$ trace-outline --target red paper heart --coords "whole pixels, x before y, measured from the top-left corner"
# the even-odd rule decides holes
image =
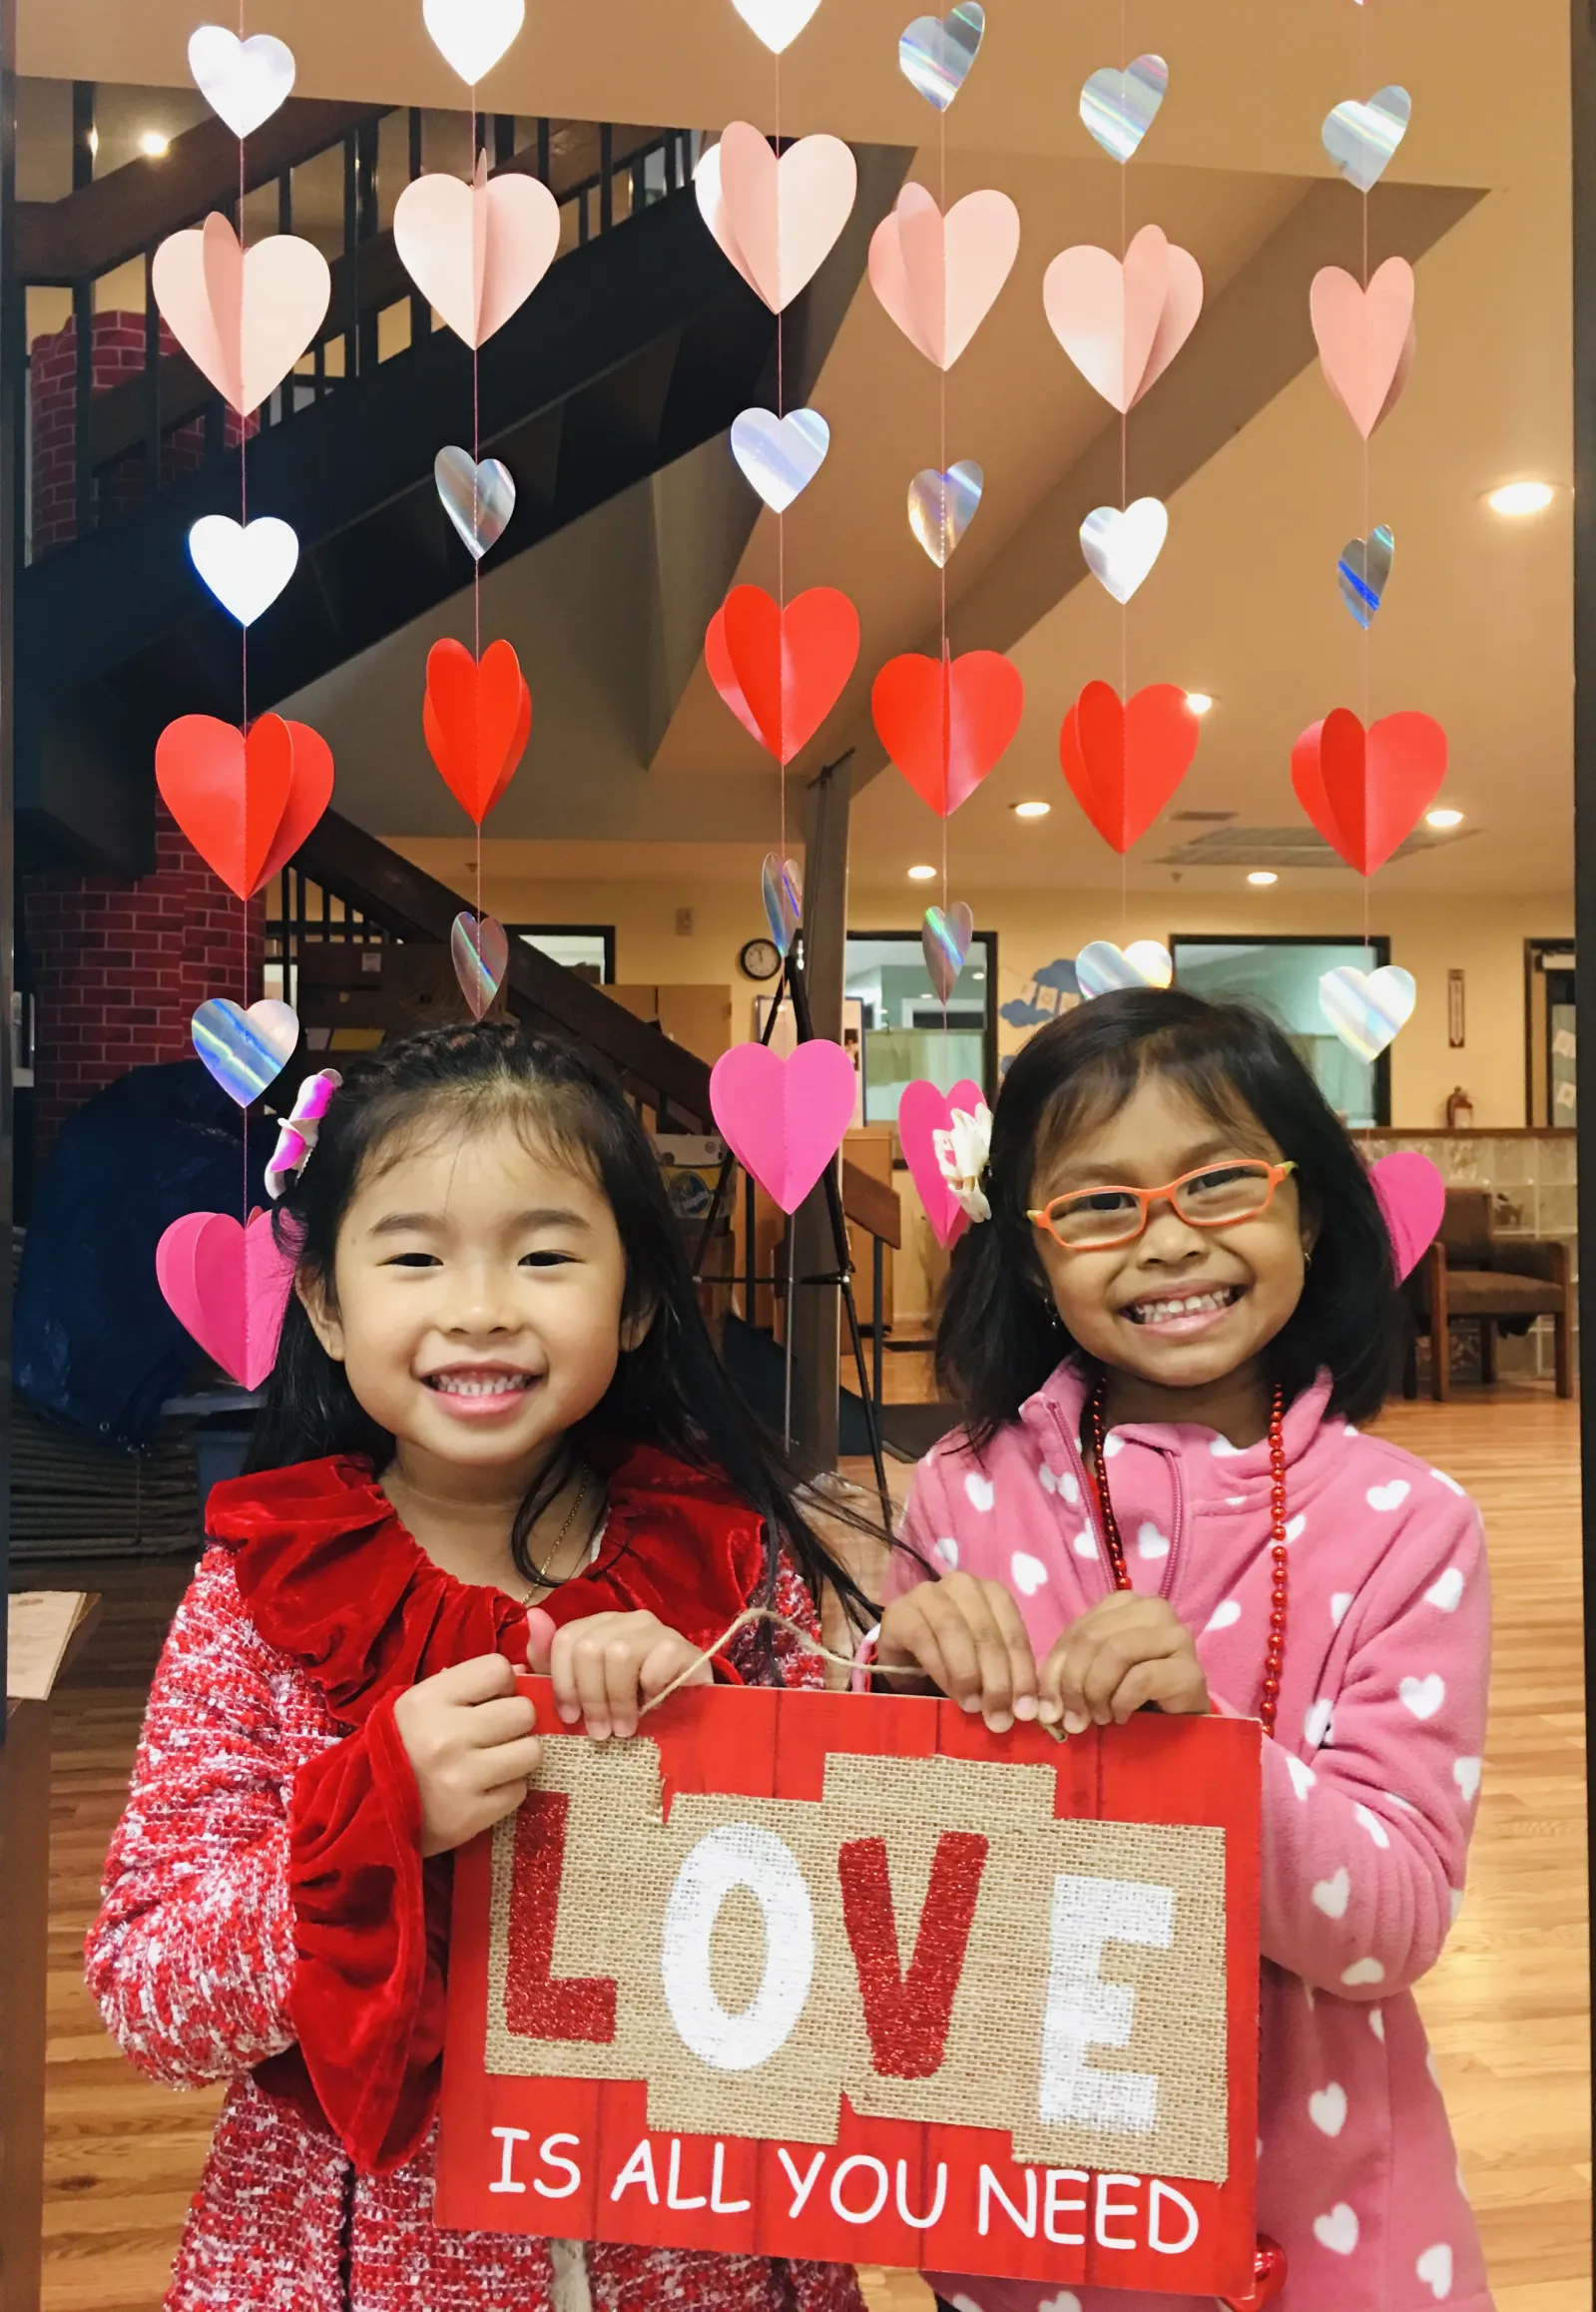
[[[812,587],[782,608],[762,587],[743,585],[735,587],[711,622],[706,637],[706,666],[720,694],[745,727],[785,766],[795,758],[834,707],[856,664],[859,647],[859,616],[848,597],[833,587]]]
[[[490,644],[479,663],[462,643],[449,637],[434,645],[428,656],[423,728],[428,748],[443,779],[478,828],[508,787],[529,742],[532,719],[531,696],[513,646],[503,638]]]
[[[1231,2312],[1259,2312],[1284,2289],[1287,2277],[1287,2260],[1284,2250],[1266,2235],[1259,2235],[1255,2254],[1253,2287],[1244,2293],[1220,2298],[1220,2302]]]
[[[1377,870],[1409,835],[1444,783],[1448,742],[1440,724],[1421,712],[1397,713],[1377,721],[1366,731],[1353,711],[1339,708],[1302,734],[1293,750],[1292,777],[1298,799],[1320,833],[1346,862],[1365,876]]]
[[[979,650],[939,661],[917,654],[900,655],[881,668],[872,687],[871,710],[876,732],[894,765],[926,803],[945,819],[968,798],[995,766],[1015,736],[1023,712],[1024,682],[1017,668],[998,652]]]
[[[1125,706],[1109,683],[1088,683],[1064,719],[1058,748],[1064,777],[1091,823],[1116,852],[1124,854],[1140,839],[1175,793],[1195,757],[1200,727],[1179,685],[1161,684],[1144,687]]]
[[[161,734],[156,753],[157,784],[165,803],[191,844],[229,888],[246,900],[260,890],[295,852],[328,806],[333,786],[333,759],[325,741],[307,726],[265,715],[246,734],[237,727],[208,716],[192,715],[177,719]]]

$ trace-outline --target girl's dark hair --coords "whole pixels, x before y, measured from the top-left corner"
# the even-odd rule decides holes
[[[573,1453],[648,1444],[721,1477],[765,1522],[768,1603],[785,1543],[814,1595],[828,1582],[854,1617],[875,1618],[875,1609],[797,1506],[798,1473],[735,1392],[710,1339],[654,1151],[618,1084],[577,1045],[499,1021],[426,1030],[353,1063],[330,1104],[313,1154],[276,1208],[277,1241],[293,1251],[299,1272],[330,1294],[338,1232],[358,1185],[370,1167],[429,1134],[463,1135],[476,1125],[510,1119],[594,1181],[610,1203],[626,1258],[623,1318],[653,1315],[637,1347],[621,1352],[609,1392],[568,1441]],[[358,1405],[341,1364],[322,1350],[297,1294],[292,1294],[248,1465],[258,1471],[331,1454],[361,1455],[380,1473],[392,1457],[395,1440]],[[512,1535],[513,1562],[530,1584],[537,1576],[528,1546],[531,1528],[569,1475],[570,1458],[559,1456],[518,1510]],[[865,1522],[842,1509],[843,1522]]]
[[[1300,1193],[1317,1229],[1315,1253],[1298,1306],[1268,1351],[1271,1376],[1291,1401],[1325,1369],[1332,1379],[1331,1410],[1356,1421],[1375,1413],[1388,1390],[1399,1331],[1391,1243],[1364,1165],[1301,1057],[1279,1026],[1243,1003],[1211,1003],[1181,989],[1119,991],[1091,1001],[1034,1034],[1011,1064],[995,1108],[985,1188],[993,1217],[969,1229],[954,1251],[937,1339],[938,1377],[961,1405],[972,1442],[979,1450],[1075,1347],[1054,1311],[1028,1212],[1039,1150],[1119,1111],[1145,1077],[1162,1076],[1217,1122],[1241,1124],[1254,1117],[1296,1165]]]

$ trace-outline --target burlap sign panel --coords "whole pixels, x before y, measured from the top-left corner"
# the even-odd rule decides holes
[[[1225,1837],[1221,1829],[1054,1819],[1054,1774],[1046,1767],[834,1754],[826,1762],[823,1801],[679,1794],[664,1820],[658,1746],[548,1737],[536,1792],[494,1836],[485,2064],[490,2073],[648,2081],[648,2125],[663,2132],[836,2144],[841,2094],[864,2116],[1007,2130],[1021,2161],[1224,2182],[1228,2171]]]

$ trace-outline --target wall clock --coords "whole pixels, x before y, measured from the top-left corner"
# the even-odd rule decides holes
[[[769,981],[778,975],[782,967],[782,956],[775,942],[768,937],[761,936],[748,940],[739,953],[739,967],[748,978],[755,981]]]

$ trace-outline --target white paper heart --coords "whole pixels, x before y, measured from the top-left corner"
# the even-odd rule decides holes
[[[773,54],[781,55],[805,27],[819,6],[819,0],[732,0],[738,13]]]
[[[246,628],[275,602],[292,578],[299,555],[299,540],[289,524],[270,516],[258,517],[245,526],[225,515],[210,515],[198,520],[190,530],[189,547],[198,573],[213,595]]]
[[[456,976],[473,1018],[480,1020],[492,1004],[507,970],[509,951],[507,933],[495,918],[462,911],[451,926],[451,956]]]
[[[247,1107],[275,1080],[296,1050],[299,1034],[298,1016],[287,1003],[267,997],[245,1009],[230,998],[212,998],[201,1004],[192,1016],[191,1033],[196,1052],[212,1077],[239,1106]]]
[[[803,406],[779,417],[767,408],[750,408],[740,413],[731,426],[731,447],[740,469],[765,504],[779,514],[792,504],[818,472],[829,450],[830,428],[818,411]]]
[[[426,28],[443,57],[464,82],[472,86],[485,77],[502,58],[521,31],[525,16],[525,0],[423,0],[423,17]]]
[[[962,538],[980,504],[984,490],[983,468],[971,459],[957,460],[946,469],[923,469],[915,475],[908,488],[908,518],[912,532],[925,553],[938,568],[943,568]]]
[[[1132,159],[1161,106],[1168,87],[1168,66],[1157,54],[1145,54],[1136,58],[1124,72],[1106,68],[1090,74],[1080,94],[1080,116],[1090,135],[1111,157],[1123,164]]]
[[[1099,940],[1086,943],[1074,960],[1080,994],[1087,1000],[1118,990],[1133,988],[1167,989],[1173,979],[1173,962],[1169,951],[1157,941],[1133,941],[1123,950],[1112,941]]]
[[[1350,99],[1333,107],[1323,122],[1322,140],[1326,153],[1341,175],[1358,191],[1365,194],[1378,182],[1407,130],[1412,105],[1408,92],[1397,84],[1378,89],[1366,103]]]
[[[264,32],[243,41],[227,27],[207,23],[196,30],[189,41],[188,58],[192,78],[214,111],[241,140],[251,134],[279,109],[293,89],[296,68],[293,54],[283,41]]]
[[[1355,537],[1345,544],[1338,559],[1336,576],[1339,594],[1350,616],[1366,632],[1379,609],[1393,563],[1394,549],[1393,532],[1383,523],[1370,530],[1367,538]]]
[[[899,41],[899,68],[916,90],[941,114],[953,102],[977,56],[984,32],[985,14],[979,0],[959,0],[944,19],[930,14],[916,18],[904,29]]]
[[[1334,1033],[1361,1060],[1368,1064],[1387,1048],[1413,1012],[1417,986],[1411,974],[1398,965],[1384,965],[1367,974],[1347,964],[1323,974],[1320,980],[1320,1010]]]
[[[1157,497],[1142,497],[1123,510],[1107,506],[1094,509],[1081,525],[1080,536],[1083,555],[1090,570],[1111,596],[1122,605],[1130,600],[1153,568],[1164,545],[1168,529],[1168,511]]]
[[[802,878],[799,864],[777,853],[767,854],[762,866],[762,898],[775,945],[784,958],[788,955],[802,920]]]
[[[466,449],[452,444],[439,452],[434,465],[435,485],[446,514],[473,558],[479,561],[502,536],[514,512],[517,494],[513,477],[501,460],[489,458],[477,463]]]
[[[933,905],[926,909],[921,936],[922,952],[938,1001],[947,1004],[967,961],[973,936],[973,912],[966,903],[959,901],[944,907]]]

